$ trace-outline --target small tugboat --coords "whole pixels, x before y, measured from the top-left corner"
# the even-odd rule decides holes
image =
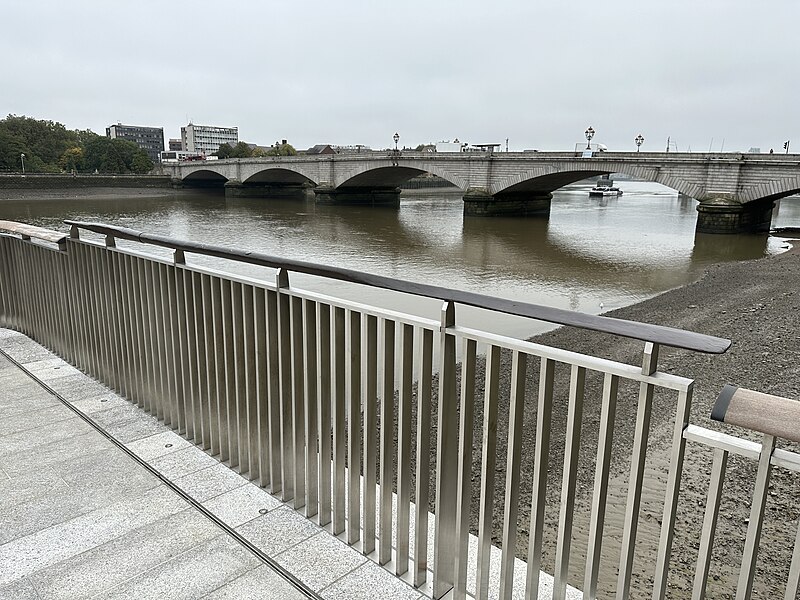
[[[622,191],[617,187],[613,185],[613,181],[608,177],[601,177],[593,188],[589,192],[589,196],[592,197],[618,196],[622,195]]]

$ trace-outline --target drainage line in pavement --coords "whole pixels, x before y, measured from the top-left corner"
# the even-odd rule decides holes
[[[0,348],[0,354],[25,373],[34,381],[50,393],[92,427],[135,461],[142,466],[209,519],[231,536],[285,580],[308,598],[315,600],[323,600],[322,596],[315,592],[273,559],[231,527],[217,517],[201,504],[164,476],[111,435],[89,417],[80,411],[53,389],[34,375],[5,351]]]

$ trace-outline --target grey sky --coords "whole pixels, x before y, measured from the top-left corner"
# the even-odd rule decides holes
[[[614,150],[634,150],[633,138],[640,133],[647,139],[642,150],[664,150],[669,135],[680,151],[732,150],[758,146],[778,152],[786,139],[800,152],[798,40],[800,5],[796,0],[730,1],[676,0],[656,4],[642,0],[548,2],[451,0],[230,2],[141,0],[137,2],[31,0],[6,3],[1,12],[0,112],[57,120],[72,128],[89,128],[100,133],[111,123],[164,126],[166,138],[177,137],[185,122],[239,127],[240,139],[266,145],[284,137],[300,149],[320,142],[388,147],[396,130],[408,146],[456,137],[469,143],[508,142],[511,149],[571,150],[591,124],[597,132],[595,140]]]

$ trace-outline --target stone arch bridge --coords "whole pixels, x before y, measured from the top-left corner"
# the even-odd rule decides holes
[[[312,187],[319,203],[399,204],[399,185],[420,174],[429,173],[445,179],[463,191],[464,214],[470,216],[545,216],[549,214],[552,192],[568,184],[590,177],[620,172],[636,179],[660,183],[699,201],[697,231],[713,233],[768,231],[775,200],[800,192],[800,155],[724,153],[595,153],[589,157],[576,152],[476,153],[436,153],[384,151],[342,155],[275,157],[188,162],[162,165],[163,173],[172,176],[174,184],[186,186],[224,184],[229,195],[290,195],[306,188]]]

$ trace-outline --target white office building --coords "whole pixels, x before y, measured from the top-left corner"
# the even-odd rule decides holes
[[[188,152],[200,154],[208,156],[216,152],[222,144],[228,143],[234,147],[238,142],[238,127],[223,127],[189,124],[181,129],[182,150]]]

